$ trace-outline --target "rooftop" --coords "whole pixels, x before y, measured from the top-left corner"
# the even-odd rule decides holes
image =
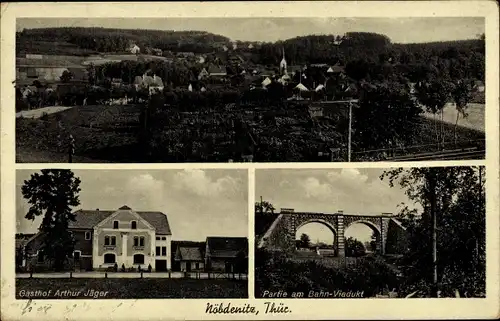
[[[94,210],[79,210],[74,212],[75,216],[75,221],[70,221],[68,227],[75,229],[92,229],[98,224],[106,218],[116,212],[116,210],[101,210],[98,209]],[[164,213],[160,212],[138,211],[136,213],[140,216],[150,224],[155,227],[156,233],[161,234],[172,235],[167,217]],[[124,205],[118,210],[131,210],[129,206]]]

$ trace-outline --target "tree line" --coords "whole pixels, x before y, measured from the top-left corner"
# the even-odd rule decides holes
[[[119,29],[92,27],[93,28],[77,27],[63,27],[59,28],[46,28],[26,29],[16,33],[16,38],[17,42],[47,41],[53,42],[55,38],[58,42],[65,42],[77,45],[83,49],[88,49],[100,52],[126,52],[132,43],[137,45],[142,48],[149,47],[173,51],[188,51],[202,53],[213,51],[214,45],[222,42],[227,44],[230,40],[226,37],[203,31],[167,31],[140,29]]]

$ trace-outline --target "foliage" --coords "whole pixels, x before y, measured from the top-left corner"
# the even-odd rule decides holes
[[[310,236],[304,233],[303,233],[300,235],[299,246],[302,248],[310,248],[311,244]]]
[[[255,202],[255,234],[257,239],[265,233],[277,217],[275,213],[275,209],[272,203],[264,200],[260,202]]]
[[[260,202],[255,202],[255,213],[258,214],[266,215],[267,214],[274,214],[275,209],[273,205],[270,202],[266,201],[262,201]]]
[[[393,147],[404,145],[412,139],[417,128],[419,115],[422,111],[416,104],[405,87],[394,83],[388,83],[377,86],[365,86],[360,95],[359,108],[353,108],[353,143],[357,148],[362,149]]]
[[[28,212],[25,217],[29,220],[33,220],[39,216],[43,216],[42,222],[39,229],[43,236],[40,250],[47,259],[53,262],[53,267],[57,270],[61,269],[64,263],[73,252],[74,242],[73,236],[68,229],[68,225],[70,221],[74,221],[75,217],[70,208],[80,205],[78,194],[80,191],[80,180],[71,170],[51,169],[44,169],[39,173],[32,174],[30,179],[25,181],[21,189],[23,197],[27,200],[30,205]]]
[[[457,140],[457,130],[459,119],[459,117],[466,118],[468,115],[466,111],[468,105],[474,97],[474,84],[472,80],[465,79],[461,79],[455,83],[451,93],[457,112],[457,118],[456,116],[454,135],[455,143]]]
[[[364,256],[366,253],[365,247],[364,247],[363,243],[356,239],[351,237],[347,237],[345,241],[345,255],[348,257],[357,257]]]
[[[16,33],[17,42],[50,41],[57,39],[59,41],[77,45],[81,48],[99,52],[126,52],[133,42],[142,48],[148,46],[165,50],[193,52],[210,52],[214,45],[220,42],[229,42],[228,38],[202,31],[168,31],[136,29],[125,29],[70,27],[65,27],[61,28],[49,28],[27,29]]]
[[[391,186],[398,184],[403,188],[409,199],[419,204],[424,211],[418,216],[406,207],[401,214],[403,223],[410,235],[410,250],[401,262],[404,267],[405,281],[405,291],[409,293],[419,290],[426,295],[432,283],[431,228],[431,220],[430,213],[433,200],[435,200],[438,231],[437,229],[438,277],[442,296],[454,296],[457,289],[462,296],[485,296],[485,214],[484,167],[480,167],[438,167],[403,169],[397,169],[384,172],[380,179],[388,179]]]
[[[263,291],[277,291],[281,290],[290,293],[299,291],[304,293],[306,299],[309,291],[323,291],[330,292],[334,289],[344,291],[364,291],[364,297],[373,297],[387,289],[397,289],[399,281],[397,274],[382,260],[375,258],[361,258],[354,264],[341,269],[328,268],[313,261],[298,263],[288,259],[282,252],[270,252],[264,249],[256,249],[255,254],[255,297],[262,297]]]

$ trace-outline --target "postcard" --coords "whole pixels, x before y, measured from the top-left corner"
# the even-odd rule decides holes
[[[500,289],[499,240],[499,14],[494,2],[480,1],[340,1],[258,2],[84,3],[2,3],[1,178],[2,320],[94,320],[104,316],[112,320],[233,320],[498,318]]]

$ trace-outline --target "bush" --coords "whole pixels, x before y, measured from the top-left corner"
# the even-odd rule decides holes
[[[372,297],[381,292],[387,289],[397,289],[399,282],[397,272],[381,259],[373,258],[361,258],[354,265],[339,269],[327,268],[313,261],[299,263],[289,260],[283,253],[275,252],[271,252],[261,249],[256,249],[255,254],[256,269],[255,270],[255,293],[256,297],[261,297],[264,290],[272,291],[303,292],[305,294],[312,290],[319,291],[327,291],[331,292],[335,290],[352,291],[364,291],[364,297]]]

